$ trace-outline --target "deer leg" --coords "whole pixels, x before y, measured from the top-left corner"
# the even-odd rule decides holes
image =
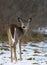
[[[17,61],[16,52],[16,44],[14,42],[14,57],[15,61]]]
[[[10,52],[11,58],[11,62],[13,62],[12,51],[12,45],[10,45],[10,50],[11,54]]]
[[[19,46],[20,58],[20,60],[22,60],[21,51],[21,40],[18,40]]]

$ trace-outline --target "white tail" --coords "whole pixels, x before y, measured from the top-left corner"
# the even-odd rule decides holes
[[[22,59],[21,54],[21,41],[23,37],[27,32],[29,28],[30,23],[32,19],[33,18],[29,18],[28,21],[26,21],[24,20],[23,22],[22,18],[18,17],[18,22],[20,23],[20,27],[16,26],[18,25],[13,24],[9,25],[7,32],[9,43],[11,55],[11,63],[13,61],[12,48],[14,49],[14,57],[15,61],[17,61],[16,52],[16,47],[17,41],[19,43],[19,47],[20,55],[20,61]]]

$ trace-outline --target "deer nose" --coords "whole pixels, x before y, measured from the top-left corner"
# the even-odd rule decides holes
[[[22,27],[25,28],[25,26]]]

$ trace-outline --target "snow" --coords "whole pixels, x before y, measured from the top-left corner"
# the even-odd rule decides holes
[[[43,34],[47,34],[47,27],[45,27],[39,28],[41,27],[38,28],[33,30],[33,32],[39,32]]]
[[[0,65],[47,65],[47,43],[44,42],[43,41],[38,43],[32,43],[32,42],[28,42],[27,44],[22,44],[21,48],[22,48],[22,60],[21,61],[19,60],[19,52],[18,52],[19,51],[17,46],[17,59],[18,59],[17,62],[14,61],[12,63],[10,62],[10,51],[9,50],[0,49]],[[0,43],[0,46],[1,46],[1,43]],[[17,45],[18,46],[18,45]]]

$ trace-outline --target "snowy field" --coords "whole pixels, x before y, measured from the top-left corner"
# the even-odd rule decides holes
[[[18,50],[18,47],[17,47],[17,57],[18,57],[18,59],[16,63],[14,61],[12,63],[10,62],[10,52],[8,47],[7,48],[5,47],[4,49],[2,45],[2,43],[0,43],[0,65],[47,65],[47,43],[46,42],[32,43],[32,42],[30,42],[26,44],[22,44],[21,48],[22,47],[22,61],[19,60],[19,52],[18,52],[19,50]],[[4,44],[7,45],[7,43]],[[18,46],[18,45],[17,46]]]

